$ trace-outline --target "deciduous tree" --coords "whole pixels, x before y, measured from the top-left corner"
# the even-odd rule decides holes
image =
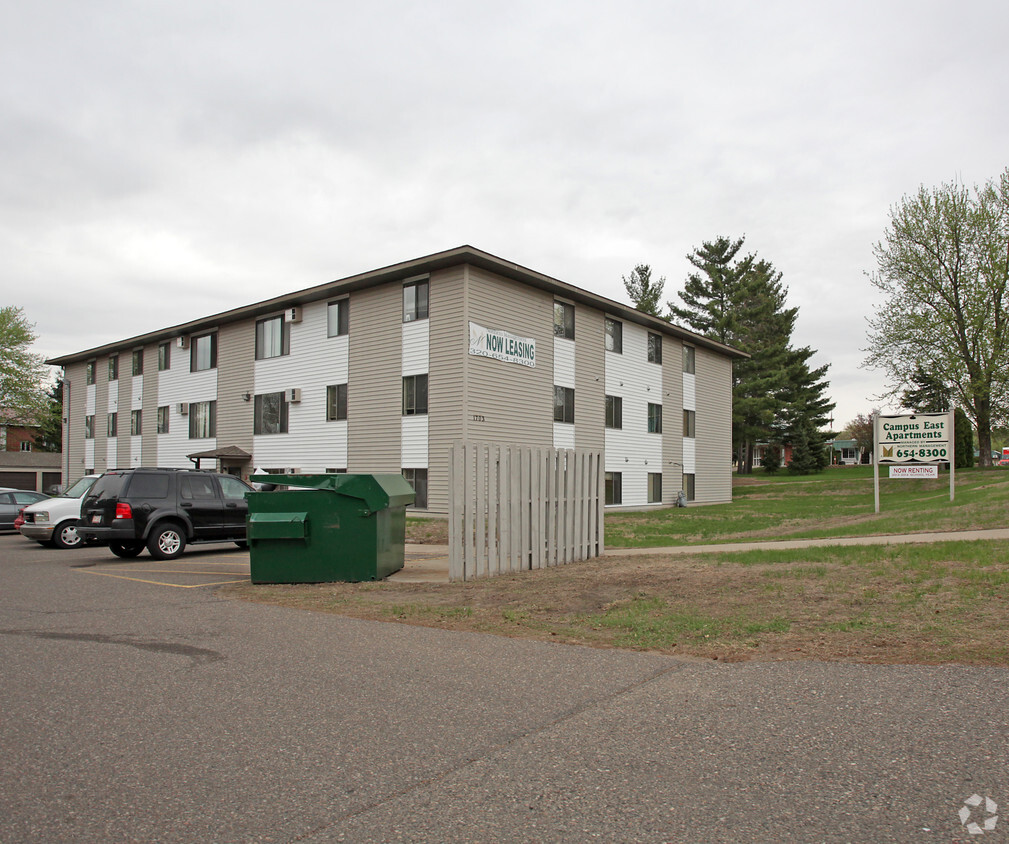
[[[930,190],[922,186],[916,195],[905,197],[890,210],[890,224],[874,250],[877,269],[868,277],[884,297],[884,303],[870,323],[866,365],[884,371],[894,396],[915,386],[915,375],[924,370],[951,390],[953,402],[963,407],[976,427],[981,465],[990,465],[992,424],[1005,423],[1009,411],[1009,167],[998,178],[972,190],[953,182]]]
[[[33,325],[28,322],[21,307],[10,306],[0,307],[0,409],[4,410],[11,421],[32,425],[37,424],[45,410],[47,402],[46,390],[48,377],[48,371],[42,355],[32,353],[30,349],[36,338]]]

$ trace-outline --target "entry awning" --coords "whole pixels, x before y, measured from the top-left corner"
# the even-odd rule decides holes
[[[224,459],[244,461],[251,460],[251,454],[240,448],[232,445],[187,455],[187,458],[195,463],[198,470],[200,466],[201,459]]]

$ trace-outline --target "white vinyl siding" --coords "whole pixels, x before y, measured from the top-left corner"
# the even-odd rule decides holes
[[[295,468],[305,473],[323,473],[326,467],[347,467],[347,420],[326,421],[327,387],[339,383],[348,383],[349,347],[353,333],[330,337],[328,331],[328,301],[320,301],[302,306],[302,322],[284,325],[289,337],[289,354],[255,361],[252,394],[257,395],[281,392],[288,394],[288,426],[285,434],[263,434],[252,437],[256,465]],[[348,415],[354,414],[355,391],[353,385],[348,385]],[[300,389],[301,399],[297,403],[289,400],[291,389]]]
[[[403,376],[427,375],[429,371],[430,347],[430,318],[403,323],[402,328],[401,363]],[[420,414],[404,415],[401,420],[401,451],[400,460],[401,468],[427,468],[429,461],[429,445],[428,441],[429,427],[428,412]],[[428,384],[428,397],[430,394],[430,384]]]
[[[208,450],[216,447],[216,439],[190,440],[189,435],[189,416],[179,413],[179,404],[216,401],[218,389],[218,372],[217,368],[191,373],[189,349],[180,349],[177,345],[172,348],[171,367],[158,373],[157,406],[169,406],[169,434],[158,435],[158,465],[163,467],[188,468],[193,466],[187,455],[196,451]]]
[[[622,330],[622,353],[605,352],[605,394],[622,398],[622,428],[605,428],[605,470],[622,473],[622,506],[638,506],[648,504],[648,473],[662,472],[663,460],[662,436],[648,434],[648,403],[662,404],[662,368],[647,364],[647,328],[625,321]]]

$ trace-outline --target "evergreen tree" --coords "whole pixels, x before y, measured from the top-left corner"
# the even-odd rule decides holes
[[[60,452],[62,448],[63,379],[61,374],[47,392],[48,404],[39,421],[39,433],[36,439],[36,445],[41,452]]]
[[[667,303],[672,317],[680,319],[696,332],[729,345],[736,332],[734,319],[738,316],[736,301],[739,295],[740,280],[748,272],[753,259],[749,256],[736,261],[736,257],[744,242],[744,238],[732,241],[725,237],[720,237],[712,242],[705,242],[686,257],[697,270],[689,275],[683,290],[678,294],[684,306],[679,306],[673,302]]]
[[[789,472],[793,474],[810,474],[823,471],[829,464],[829,456],[826,451],[824,436],[807,419],[797,426],[792,441],[792,457],[788,465]]]
[[[958,408],[954,410],[954,430],[955,468],[969,468],[974,466],[974,447],[973,428],[969,418],[962,409]]]
[[[787,288],[782,285],[782,274],[772,264],[753,255],[738,256],[745,240],[722,237],[704,244],[687,257],[695,268],[679,295],[683,305],[668,302],[671,315],[682,320],[696,332],[746,352],[751,357],[733,362],[733,444],[740,473],[751,473],[754,444],[762,439],[789,441],[802,423],[814,428],[825,424],[834,405],[825,397],[827,366],[812,371],[807,363],[814,352],[808,348],[794,349],[789,345],[799,309],[786,307]]]
[[[662,277],[655,281],[651,280],[651,267],[647,264],[640,264],[635,267],[630,276],[622,278],[626,292],[636,309],[653,316],[662,317],[660,307],[666,278]]]

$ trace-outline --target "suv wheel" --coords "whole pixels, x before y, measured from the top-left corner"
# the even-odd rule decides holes
[[[81,537],[77,534],[76,527],[76,520],[67,520],[57,525],[53,531],[52,542],[57,548],[66,549],[78,547],[81,543]]]
[[[150,554],[157,559],[166,560],[175,558],[181,555],[186,545],[186,537],[182,528],[174,524],[158,525],[150,536],[147,545]]]
[[[133,558],[139,555],[144,547],[142,542],[117,542],[113,541],[109,543],[109,547],[113,554],[121,558]]]

